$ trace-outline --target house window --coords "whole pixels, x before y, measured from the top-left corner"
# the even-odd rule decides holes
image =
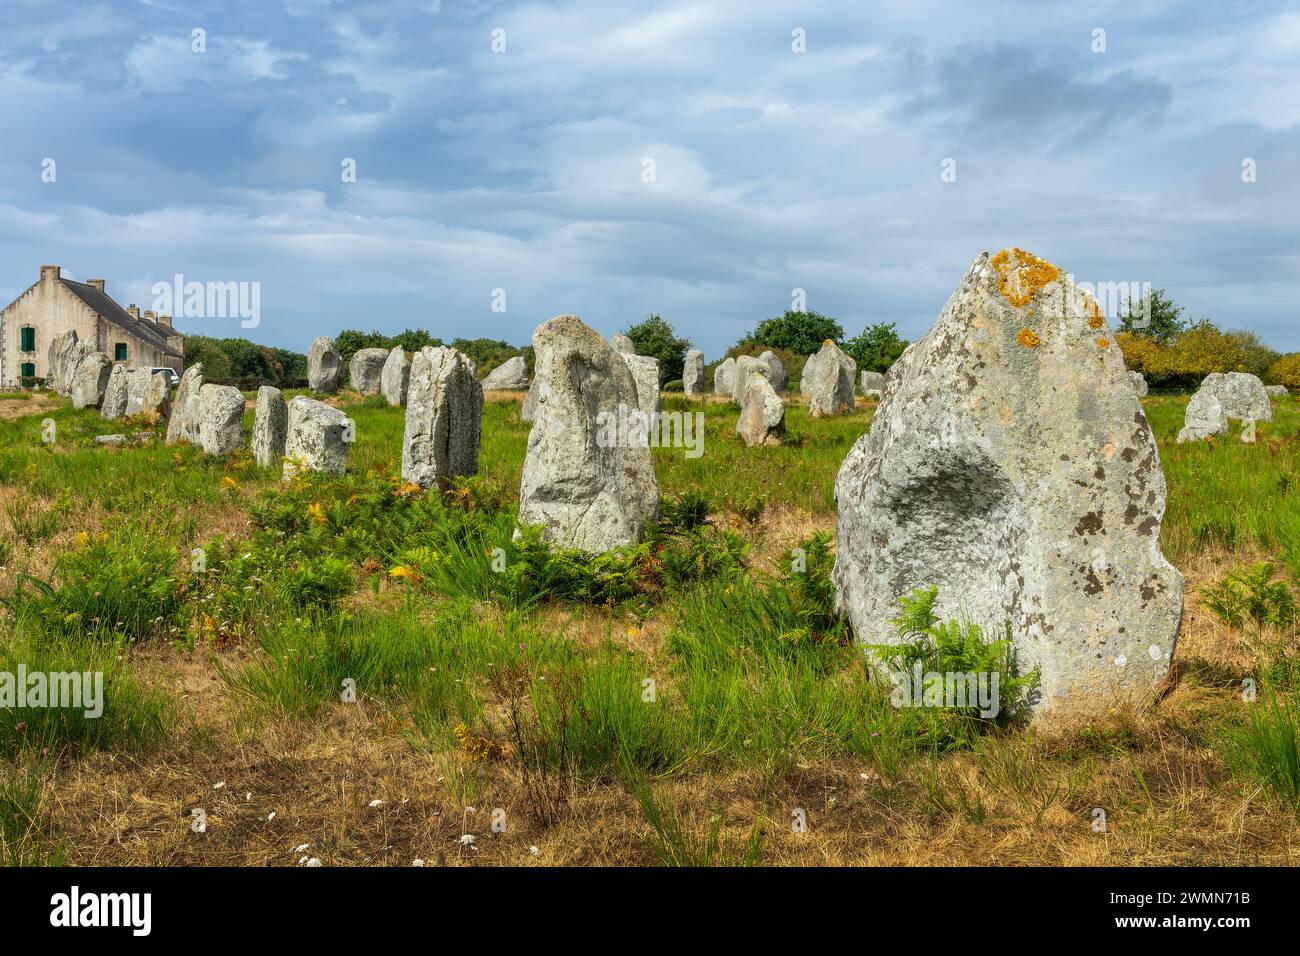
[[[28,326],[20,328],[20,351],[25,352],[32,352],[36,351],[36,328]]]
[[[20,373],[21,378],[25,380],[36,378],[36,367],[35,363],[27,362],[21,364]]]
[[[114,345],[114,357],[115,361],[126,361],[128,357],[128,350],[127,343],[119,342]]]

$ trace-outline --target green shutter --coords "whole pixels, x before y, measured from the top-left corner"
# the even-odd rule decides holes
[[[127,353],[127,344],[119,342],[115,344],[115,361],[126,361],[128,356]]]
[[[29,352],[35,351],[35,328],[31,327],[23,327],[20,331],[20,351]]]

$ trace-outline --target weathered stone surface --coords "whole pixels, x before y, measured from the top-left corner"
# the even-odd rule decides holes
[[[338,390],[342,382],[343,370],[342,360],[334,340],[327,336],[321,336],[312,341],[308,356],[308,384],[311,391],[323,394],[333,394]]]
[[[636,355],[635,346],[630,337],[622,333],[616,333],[611,340],[611,344],[614,349],[624,355]]]
[[[146,368],[128,369],[126,378],[127,388],[127,399],[125,415],[129,416],[142,414],[150,388],[150,370]]]
[[[1271,397],[1284,397],[1290,394],[1287,386],[1278,384],[1265,386],[1265,392]]]
[[[445,488],[454,478],[476,474],[478,469],[483,403],[483,385],[477,381],[469,358],[455,349],[426,347],[417,353],[412,363],[403,441],[402,476],[407,481],[426,487],[436,484]]]
[[[111,434],[95,436],[92,441],[96,444],[111,446],[121,446],[127,444],[129,440],[127,435],[118,433],[120,434]]]
[[[521,420],[530,423],[534,420],[537,403],[538,389],[535,375],[530,385],[521,410]]]
[[[758,356],[759,360],[765,363],[769,369],[768,379],[773,389],[778,393],[784,391],[788,383],[789,375],[779,357],[772,350],[766,350]]]
[[[684,391],[687,397],[698,397],[703,395],[705,386],[704,358],[702,352],[697,349],[689,349],[686,355],[683,368],[683,383]]]
[[[1250,373],[1231,372],[1227,373],[1211,373],[1204,378],[1199,389],[1212,391],[1218,399],[1229,419],[1264,421],[1272,421],[1272,409],[1270,400],[1261,380]]]
[[[173,409],[168,424],[165,441],[169,444],[181,440],[191,444],[199,444],[199,393],[204,383],[202,363],[196,363],[184,371],[181,376],[173,402]]]
[[[242,394],[235,387],[204,383],[198,394],[198,422],[199,444],[205,453],[211,455],[225,455],[241,449],[244,442],[242,426],[245,403]]]
[[[167,377],[164,372],[155,372],[147,378],[144,395],[142,401],[142,413],[148,415],[155,415],[165,418],[171,413],[170,390]]]
[[[1215,391],[1202,387],[1190,399],[1186,408],[1184,425],[1175,440],[1179,443],[1202,440],[1212,435],[1227,435],[1229,427],[1228,417]]]
[[[402,347],[396,346],[388,354],[381,371],[381,382],[380,391],[389,407],[403,407],[406,403],[409,383],[410,363]]]
[[[268,468],[280,465],[285,453],[287,437],[288,409],[280,389],[270,386],[260,386],[255,405],[251,449],[255,463],[260,467]]]
[[[735,378],[736,362],[734,358],[728,357],[715,368],[714,375],[714,394],[730,398],[733,394]]]
[[[53,338],[47,352],[48,369],[47,386],[61,395],[68,396],[71,392],[73,374],[83,358],[95,351],[93,344],[89,342],[79,342],[77,332],[71,328]]]
[[[1148,385],[1143,375],[1139,372],[1131,369],[1128,373],[1130,381],[1134,389],[1140,398],[1145,397],[1148,393]]]
[[[636,386],[637,398],[637,407],[653,421],[653,417],[659,410],[661,405],[659,387],[659,361],[653,357],[622,353],[623,357],[631,372]]]
[[[102,352],[92,351],[81,359],[71,375],[70,388],[72,403],[75,408],[100,407],[112,369],[112,362]]]
[[[523,356],[515,356],[505,362],[486,375],[482,380],[482,389],[487,390],[503,390],[521,391],[529,389],[529,381],[527,363]]]
[[[354,353],[349,363],[349,385],[361,394],[367,396],[380,394],[382,372],[390,352],[382,348],[362,348]]]
[[[781,398],[772,387],[766,375],[757,374],[752,376],[746,392],[745,400],[736,425],[736,431],[748,446],[782,444],[785,433],[785,408]]]
[[[751,380],[754,376],[770,381],[769,377],[771,373],[770,366],[753,356],[743,355],[736,358],[733,379],[733,391],[731,397],[734,404],[743,408]]]
[[[346,472],[352,434],[351,420],[342,411],[320,401],[303,396],[298,396],[288,403],[287,427],[282,478],[288,481],[301,471],[313,471],[339,475]]]
[[[115,365],[111,369],[109,378],[101,405],[101,418],[105,420],[112,420],[125,416],[127,403],[128,370],[123,366]]]
[[[864,644],[897,644],[900,638],[891,625],[900,598],[921,587],[938,587],[940,616],[978,622],[990,637],[1010,633],[1022,671],[1041,668],[1041,712],[1062,715],[1103,713],[1118,700],[1145,697],[1167,674],[1182,613],[1183,579],[1159,551],[1159,535],[1167,491],[1156,442],[1099,310],[1062,271],[1017,249],[977,259],[927,335],[909,347],[889,374],[889,386],[868,433],[856,443],[837,476],[837,601]]]
[[[637,388],[626,360],[577,317],[565,314],[545,322],[533,332],[538,400],[521,481],[519,516],[520,523],[542,526],[544,538],[558,545],[598,553],[640,541],[647,523],[658,514],[659,492],[645,427],[624,430],[613,426],[637,408]]]
[[[863,396],[873,396],[879,399],[883,397],[885,386],[885,376],[881,373],[865,370],[860,373],[860,386]]]
[[[818,353],[809,359],[809,364],[813,365],[813,373],[809,379],[805,368],[805,379],[809,381],[810,414],[814,417],[829,417],[852,411],[855,406],[855,382],[856,362],[846,354],[832,341],[827,339]]]

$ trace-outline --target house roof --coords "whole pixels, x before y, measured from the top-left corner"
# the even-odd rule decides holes
[[[107,321],[117,326],[130,335],[157,348],[165,354],[180,358],[182,354],[168,346],[166,335],[157,324],[146,320],[134,318],[109,296],[94,286],[60,277],[59,281],[96,313]]]

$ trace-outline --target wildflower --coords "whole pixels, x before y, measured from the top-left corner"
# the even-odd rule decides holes
[[[231,477],[228,475],[221,478],[221,484],[225,487],[235,490],[238,488],[238,483]]]
[[[318,501],[308,506],[306,510],[309,518],[316,524],[324,524],[326,520],[323,506]]]
[[[407,579],[414,579],[416,576],[412,569],[404,565],[397,565],[388,572],[390,578]]]
[[[90,537],[86,531],[82,531],[77,534],[76,538],[78,546],[83,548],[89,545]]]

